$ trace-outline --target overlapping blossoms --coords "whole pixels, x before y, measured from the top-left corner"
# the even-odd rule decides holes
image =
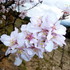
[[[0,39],[4,44],[4,45],[8,46],[8,48],[5,54],[6,55],[11,54],[15,54],[16,56],[14,64],[18,66],[22,63],[22,60],[29,61],[30,61],[33,56],[36,55],[40,58],[43,58],[43,53],[46,52],[51,52],[53,50],[58,48],[59,45],[61,47],[67,43],[65,43],[65,39],[64,35],[66,34],[66,28],[62,25],[60,23],[61,20],[59,20],[63,14],[63,12],[59,9],[55,7],[50,7],[44,4],[41,4],[31,10],[29,12],[28,10],[27,16],[31,17],[30,18],[30,22],[26,25],[22,25],[20,29],[21,31],[20,33],[19,31],[16,27],[15,30],[16,31],[11,32],[11,35],[9,36],[5,34],[2,35]]]

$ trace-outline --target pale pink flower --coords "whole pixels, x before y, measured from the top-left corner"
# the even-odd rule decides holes
[[[15,31],[11,32],[10,36],[9,36],[5,34],[2,35],[0,39],[6,46],[12,46],[16,44],[16,42],[18,34],[18,30],[19,29],[15,28]]]
[[[4,44],[5,45],[9,47],[9,48],[6,53],[7,56],[8,54],[16,52],[16,49],[14,49],[18,47],[17,41],[18,33],[18,29],[16,28],[15,27],[15,31],[11,32],[11,35],[9,36],[5,34],[2,35],[0,39]]]

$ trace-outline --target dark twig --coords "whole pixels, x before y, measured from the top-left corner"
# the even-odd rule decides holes
[[[10,54],[9,53],[6,57],[4,54],[1,56],[0,55],[0,60],[1,62],[4,58],[9,57]]]
[[[62,54],[59,67],[62,69],[63,69],[63,63],[64,51],[65,46],[63,46],[62,50]]]

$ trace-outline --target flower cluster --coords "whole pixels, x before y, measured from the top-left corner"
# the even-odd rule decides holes
[[[29,61],[30,61],[33,56],[36,55],[40,58],[43,58],[43,53],[46,52],[51,52],[53,50],[57,49],[59,45],[61,47],[67,43],[65,43],[65,39],[64,35],[66,34],[66,28],[62,25],[60,24],[61,20],[60,18],[62,17],[64,12],[62,12],[62,10],[54,6],[53,7],[49,6],[48,6],[45,4],[39,4],[39,5],[28,11],[26,15],[30,17],[30,22],[26,25],[22,25],[20,29],[21,31],[20,33],[19,31],[16,27],[15,30],[12,32],[11,32],[10,36],[9,36],[5,34],[2,35],[0,39],[4,44],[4,45],[8,46],[8,48],[5,54],[5,55],[12,54],[16,54],[16,56],[14,64],[18,66],[22,63],[22,60]]]

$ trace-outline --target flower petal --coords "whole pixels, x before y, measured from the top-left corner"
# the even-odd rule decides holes
[[[46,45],[45,50],[49,52],[50,52],[54,49],[54,45],[52,41],[50,41],[46,43]]]
[[[16,59],[14,63],[14,65],[19,66],[22,62],[22,60],[18,57],[16,57]]]

